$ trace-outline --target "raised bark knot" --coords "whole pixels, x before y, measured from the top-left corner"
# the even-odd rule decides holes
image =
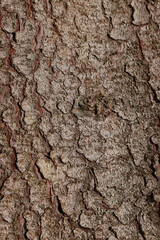
[[[84,116],[91,117],[95,117],[97,120],[106,118],[111,111],[110,109],[111,107],[111,103],[108,97],[103,94],[100,92],[95,92],[93,93],[89,93],[85,95],[80,97],[76,100],[74,105],[73,112],[74,114],[81,117]]]

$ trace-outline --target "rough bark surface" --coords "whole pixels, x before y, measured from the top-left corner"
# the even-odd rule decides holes
[[[159,116],[160,88],[159,82],[160,66],[160,1],[155,0],[25,0],[1,0],[0,57],[0,77],[1,81],[0,96],[1,102],[0,109],[1,113],[0,134],[0,185],[1,189],[0,202],[0,240],[79,240],[160,240],[160,234],[160,120]]]

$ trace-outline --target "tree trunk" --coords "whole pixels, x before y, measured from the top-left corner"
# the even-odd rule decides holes
[[[160,240],[160,135],[159,131],[160,123],[158,114],[160,98],[159,76],[160,72],[160,43],[159,21],[160,1],[146,0],[78,0],[1,0],[0,64],[1,68],[0,73],[1,84],[0,93],[1,104],[0,171],[1,175],[0,216],[0,240],[116,240]]]

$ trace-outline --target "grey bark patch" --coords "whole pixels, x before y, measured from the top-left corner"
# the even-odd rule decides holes
[[[77,100],[75,102],[72,112],[78,115],[85,116],[94,117],[98,120],[99,119],[105,119],[110,112],[111,112],[110,107],[111,104],[109,98],[108,98],[100,93],[91,93],[81,97]]]

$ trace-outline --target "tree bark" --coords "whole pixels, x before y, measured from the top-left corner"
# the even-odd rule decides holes
[[[0,240],[7,240],[114,240],[160,240],[160,135],[159,131],[160,123],[159,113],[160,91],[159,83],[160,65],[160,30],[159,12],[160,8],[160,1],[146,0],[85,0],[1,0],[0,49],[0,76],[1,82],[0,95],[1,103],[0,172],[1,176],[0,181],[1,192],[0,199]]]

